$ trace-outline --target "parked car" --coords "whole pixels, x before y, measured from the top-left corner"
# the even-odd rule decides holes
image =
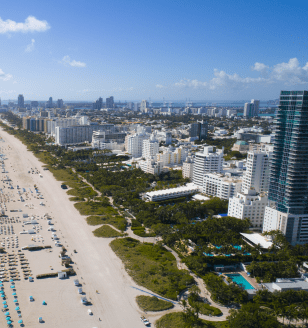
[[[151,325],[150,324],[150,322],[144,317],[140,317],[141,320],[145,326]]]

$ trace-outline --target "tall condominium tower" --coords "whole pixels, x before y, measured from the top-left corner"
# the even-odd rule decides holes
[[[246,171],[243,176],[242,191],[247,194],[249,190],[253,189],[259,193],[268,191],[269,185],[269,159],[273,153],[269,152],[264,152],[250,151],[247,155]]]
[[[195,138],[196,136],[199,140],[203,140],[207,138],[208,126],[207,122],[206,122],[202,120],[202,121],[195,123],[190,124],[189,136]]]
[[[263,231],[278,230],[282,231],[285,235],[288,241],[293,244],[308,242],[308,134],[308,91],[281,91],[279,105],[275,122],[275,137],[273,154],[270,168],[269,201],[269,205],[266,209],[265,213]]]
[[[106,108],[113,108],[114,106],[114,97],[112,96],[108,98],[106,98]]]
[[[259,112],[259,106],[260,102],[261,101],[252,99],[250,103],[245,103],[244,108],[244,112],[243,116],[247,118],[251,117],[258,116]]]
[[[24,97],[21,93],[18,97],[18,107],[20,108],[24,108]]]
[[[193,183],[200,187],[200,189],[203,188],[203,182],[205,173],[210,173],[214,172],[218,173],[222,173],[223,163],[223,159],[224,147],[222,147],[222,150],[216,150],[216,148],[212,146],[205,146],[203,152],[196,152],[195,157],[193,171]]]

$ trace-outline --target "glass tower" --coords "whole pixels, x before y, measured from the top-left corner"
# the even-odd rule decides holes
[[[281,91],[279,105],[275,121],[275,136],[273,156],[271,162],[269,192],[269,200],[274,202],[275,209],[284,213],[299,215],[308,214],[308,91]]]

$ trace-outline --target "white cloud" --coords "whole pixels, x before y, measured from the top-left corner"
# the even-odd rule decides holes
[[[285,85],[298,84],[304,84],[308,83],[308,62],[302,67],[301,67],[297,58],[292,58],[286,63],[279,63],[271,67],[257,61],[251,68],[255,71],[259,72],[261,76],[256,78],[254,77],[242,77],[235,73],[233,74],[228,74],[224,71],[219,71],[214,68],[214,77],[210,80],[202,82],[195,79],[192,80],[188,79],[183,79],[178,82],[174,83],[174,87],[185,88],[202,89],[215,90],[220,88],[233,89],[242,89],[251,86],[263,83],[263,84],[284,83]]]
[[[158,84],[157,83],[156,88],[160,89],[164,88],[164,86],[160,84]]]
[[[63,59],[59,62],[65,65],[65,66],[80,67],[78,68],[86,67],[86,63],[80,62],[81,61],[71,60],[69,56],[67,55],[68,56],[64,56]]]
[[[303,84],[308,83],[308,61],[305,66],[301,67],[297,58],[291,58],[288,63],[281,63],[277,64],[273,67],[272,74],[273,78],[279,81],[287,81],[293,84]]]
[[[251,67],[252,70],[257,71],[263,73],[267,72],[269,68],[270,67],[262,63],[257,62],[254,64],[255,65]]]
[[[30,32],[43,32],[51,28],[50,27],[50,26],[46,20],[41,21],[37,19],[33,16],[29,16],[25,19],[25,23],[18,23],[9,19],[4,21],[0,17],[0,34],[10,33],[17,32],[21,32],[25,33]]]
[[[12,79],[13,76],[10,74],[5,74],[1,68],[0,71],[0,80],[7,81],[11,79]]]
[[[35,42],[35,41],[36,40],[32,39],[30,44],[28,44],[25,50],[25,52],[31,52],[34,50],[35,44],[34,46]]]

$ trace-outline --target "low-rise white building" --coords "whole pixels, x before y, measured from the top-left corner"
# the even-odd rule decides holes
[[[286,237],[289,242],[293,245],[298,244],[296,243],[303,244],[308,243],[308,214],[291,214],[285,213],[275,209],[274,206],[267,206],[265,211],[264,218],[263,232],[267,232],[273,230],[280,230]]]
[[[162,153],[158,153],[156,156],[157,161],[161,161],[162,162],[164,166],[169,166],[182,164],[185,160],[187,156],[188,152],[188,150],[181,146],[175,149],[171,147],[164,149]]]
[[[203,186],[202,191],[204,194],[209,195],[223,199],[228,199],[234,196],[241,191],[242,181],[241,179],[229,177],[219,173],[209,173],[205,175],[203,181]]]
[[[138,165],[140,169],[146,173],[155,174],[159,174],[162,172],[163,166],[162,162],[157,162],[153,159],[149,158],[147,159],[138,161]]]
[[[268,198],[266,194],[262,193],[258,194],[255,190],[249,190],[247,194],[238,192],[236,196],[229,199],[228,216],[237,218],[242,220],[246,218],[250,220],[252,227],[257,228],[263,228],[263,222],[265,210],[268,202]]]
[[[195,193],[199,191],[198,187],[197,187],[193,185],[188,185],[190,186],[184,186],[176,188],[167,189],[163,190],[153,191],[145,193],[145,194],[144,198],[149,201],[161,201],[169,199],[177,198],[190,195]]]

